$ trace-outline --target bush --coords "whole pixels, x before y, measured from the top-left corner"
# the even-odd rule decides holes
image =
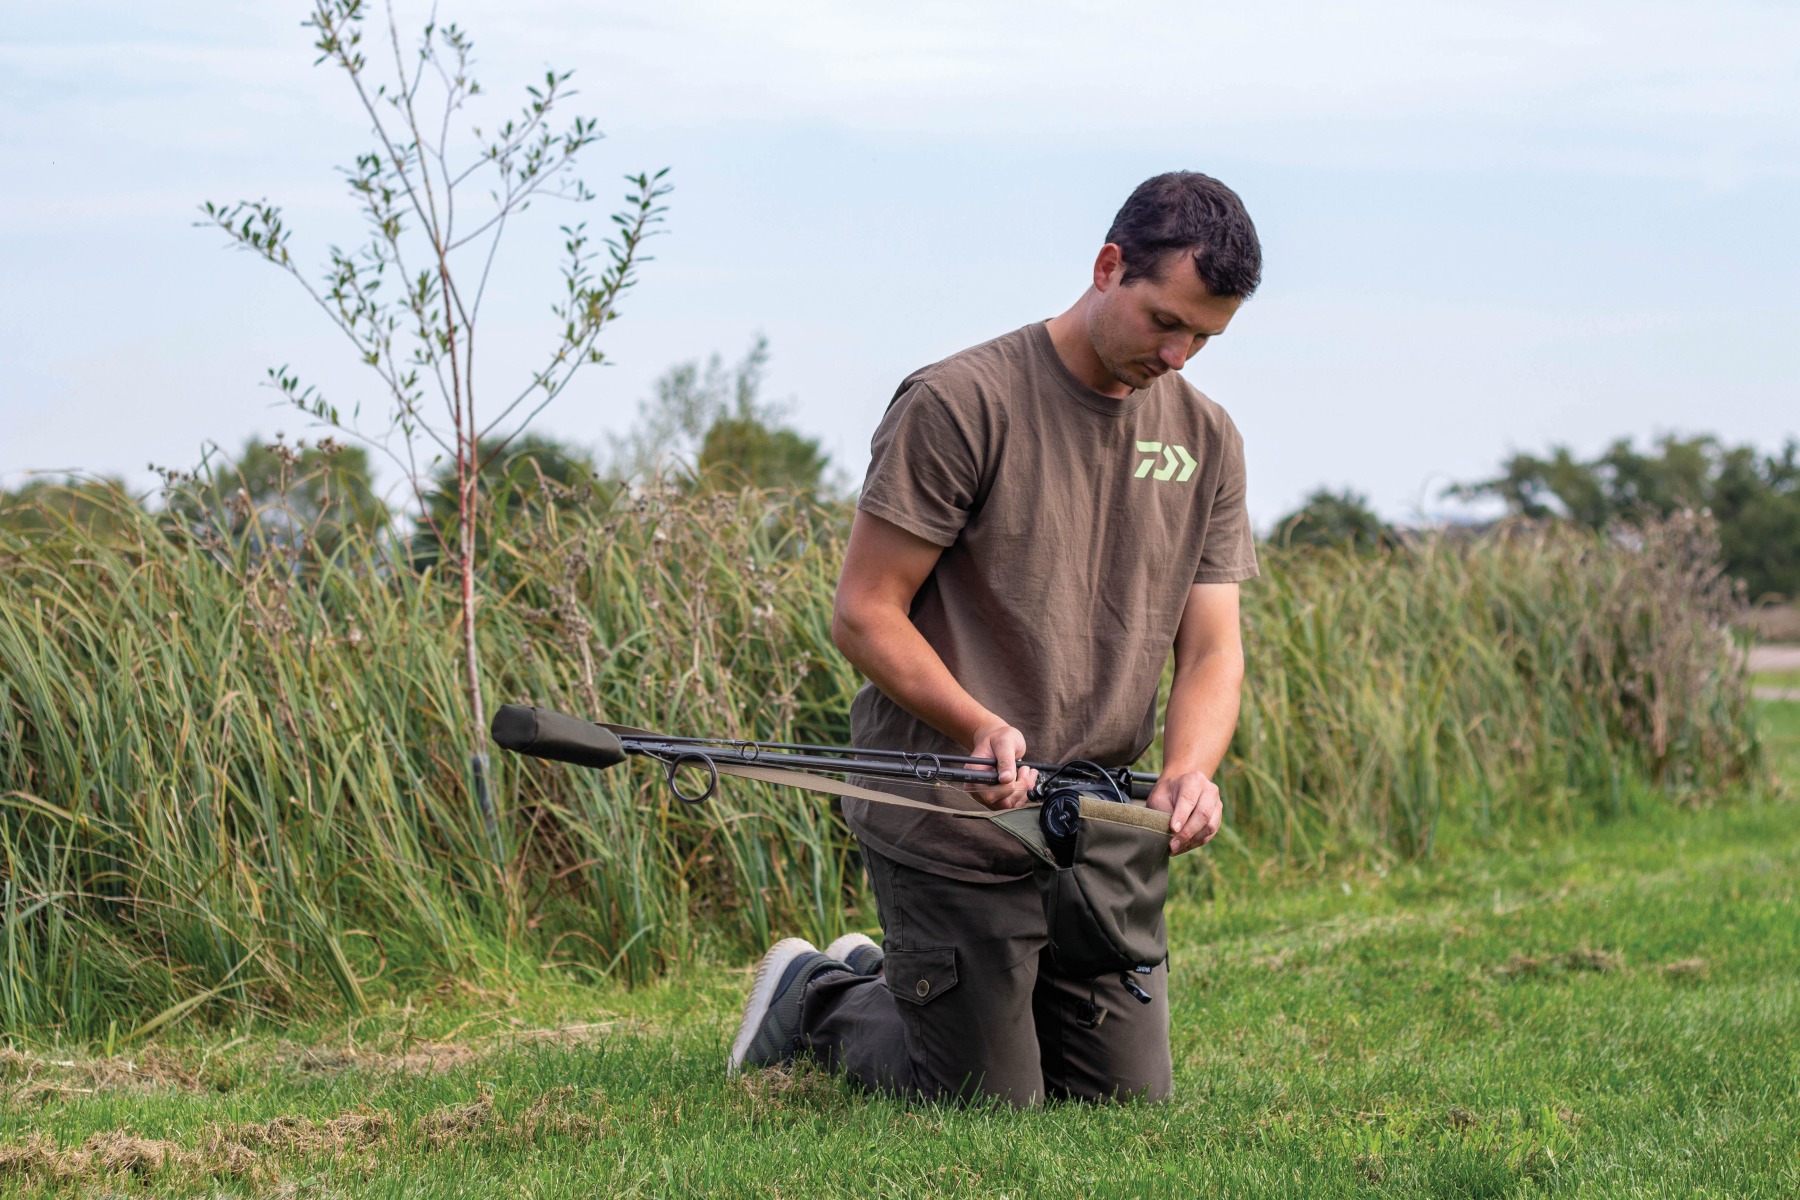
[[[1374,548],[1397,543],[1398,537],[1369,507],[1367,497],[1350,489],[1335,493],[1321,487],[1308,495],[1301,507],[1277,520],[1273,540],[1282,547],[1297,545]]]

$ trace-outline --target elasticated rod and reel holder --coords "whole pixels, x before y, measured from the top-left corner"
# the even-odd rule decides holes
[[[1043,900],[1050,934],[1050,954],[1061,970],[1078,979],[1117,973],[1127,991],[1144,1004],[1152,1000],[1132,976],[1148,974],[1168,957],[1163,912],[1167,887],[1169,816],[1126,802],[1116,786],[1108,797],[1054,781],[1043,803],[995,814],[990,819],[1025,845],[1036,861],[1034,872]],[[628,754],[618,735],[606,727],[549,710],[508,704],[497,710],[490,727],[495,741],[504,748],[535,757],[598,769],[616,767]],[[671,776],[684,758],[706,761],[698,752],[665,762]],[[691,802],[705,799],[712,789],[700,796],[676,795]]]

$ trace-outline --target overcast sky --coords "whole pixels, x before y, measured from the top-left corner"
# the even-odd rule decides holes
[[[1507,451],[1563,442],[1592,453],[1617,436],[1704,431],[1773,448],[1800,427],[1800,10],[1792,3],[1371,0],[1355,4],[843,3],[443,0],[439,12],[474,35],[482,85],[507,105],[548,67],[576,71],[577,103],[608,135],[584,159],[602,221],[626,171],[671,167],[667,229],[604,345],[614,364],[590,372],[547,414],[546,430],[594,446],[630,422],[653,377],[680,359],[741,354],[759,331],[771,339],[769,387],[854,481],[866,466],[868,438],[897,380],[912,368],[1065,308],[1079,293],[1112,214],[1135,183],[1164,169],[1202,169],[1238,189],[1263,234],[1265,287],[1185,374],[1231,412],[1246,436],[1253,516],[1264,526],[1318,485],[1361,489],[1391,518],[1443,510],[1443,484],[1490,473]],[[265,368],[289,363],[345,401],[381,399],[295,283],[193,224],[199,200],[264,196],[285,205],[303,262],[357,231],[334,170],[366,145],[365,124],[341,75],[313,62],[303,3],[63,3],[9,12],[0,65],[0,482],[28,469],[77,468],[148,482],[146,464],[191,465],[207,440],[234,447],[253,433],[309,433],[261,384]],[[549,204],[532,210],[500,273],[485,378],[497,396],[554,336],[555,226],[583,214]],[[399,5],[403,30],[425,9]]]

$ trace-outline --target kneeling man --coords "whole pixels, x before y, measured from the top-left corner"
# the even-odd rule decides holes
[[[1038,780],[1021,759],[1131,764],[1154,740],[1159,677],[1172,649],[1176,666],[1164,721],[1164,767],[1148,804],[1171,815],[1171,854],[1205,844],[1223,816],[1213,776],[1235,729],[1243,669],[1237,584],[1256,575],[1241,437],[1225,412],[1178,373],[1226,325],[1260,281],[1260,242],[1238,195],[1207,175],[1179,172],[1148,179],[1126,200],[1094,262],[1090,285],[1070,309],[916,371],[902,383],[877,430],[836,596],[833,640],[869,680],[852,703],[857,746],[996,758],[1000,783],[957,795],[869,780],[866,785],[936,804],[1017,808]],[[1060,978],[1048,953],[1044,910],[1024,846],[990,823],[855,799],[844,802],[878,901],[885,945],[854,934],[820,951],[799,938],[777,942],[761,963],[731,1056],[732,1071],[812,1053],[866,1086],[924,1098],[994,1096],[1023,1106],[1047,1097],[1166,1099],[1172,1086],[1166,965],[1142,980],[1151,1002],[1139,1003],[1120,980]]]

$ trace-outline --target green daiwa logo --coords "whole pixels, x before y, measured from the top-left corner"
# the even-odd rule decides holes
[[[1147,456],[1138,465],[1133,478],[1144,478],[1147,474],[1157,481],[1188,482],[1198,463],[1183,446],[1174,444],[1165,445],[1156,441],[1135,441],[1136,451]],[[1161,458],[1161,467],[1157,466],[1159,454]]]

